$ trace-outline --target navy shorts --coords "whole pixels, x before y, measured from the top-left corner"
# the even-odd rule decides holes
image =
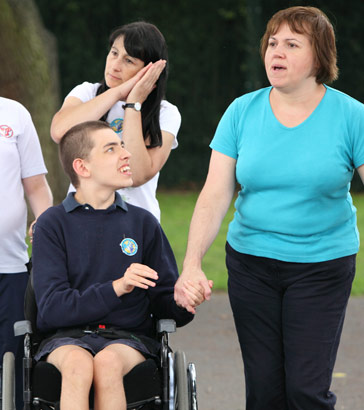
[[[143,342],[132,337],[129,338],[115,339],[106,338],[97,334],[93,333],[91,334],[87,334],[79,338],[71,337],[54,337],[42,343],[34,358],[36,361],[45,360],[48,355],[56,349],[62,346],[71,345],[79,346],[87,350],[93,355],[95,355],[106,347],[112,344],[123,344],[133,348],[141,353],[145,358],[156,358],[159,350],[159,342],[149,338],[148,348]]]

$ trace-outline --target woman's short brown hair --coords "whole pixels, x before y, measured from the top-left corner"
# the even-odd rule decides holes
[[[261,40],[260,52],[264,63],[265,54],[267,49],[270,36],[276,34],[282,24],[287,24],[292,32],[307,35],[311,42],[317,66],[317,70],[315,75],[317,84],[330,83],[337,79],[338,75],[337,58],[335,35],[333,27],[327,16],[322,11],[317,8],[313,7],[296,6],[285,9],[279,11],[272,16],[267,25],[265,33]]]

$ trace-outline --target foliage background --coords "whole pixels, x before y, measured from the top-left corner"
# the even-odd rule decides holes
[[[182,115],[182,125],[179,135],[180,146],[171,155],[161,174],[161,186],[199,188],[206,175],[210,151],[208,146],[221,115],[233,99],[246,92],[254,90],[267,84],[259,53],[259,42],[268,20],[276,10],[295,5],[309,5],[319,7],[328,15],[336,30],[340,76],[333,86],[359,100],[364,101],[364,85],[362,69],[364,65],[364,56],[362,52],[364,4],[363,0],[352,0],[345,2],[336,0],[298,1],[268,0],[180,0],[176,2],[164,0],[104,0],[36,0],[44,24],[55,36],[58,42],[58,49],[61,91],[62,99],[76,85],[84,81],[96,82],[102,78],[108,46],[108,36],[115,27],[136,20],[146,20],[156,24],[164,35],[168,44],[170,66],[167,99],[178,106]],[[354,188],[360,187],[355,179]]]

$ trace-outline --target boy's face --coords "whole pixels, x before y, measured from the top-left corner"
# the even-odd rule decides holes
[[[90,172],[90,180],[101,188],[111,187],[114,190],[131,186],[133,182],[129,163],[129,159],[131,155],[124,147],[123,143],[114,131],[110,129],[102,129],[93,132],[91,136],[94,142],[94,146],[91,151],[88,159],[83,161]]]

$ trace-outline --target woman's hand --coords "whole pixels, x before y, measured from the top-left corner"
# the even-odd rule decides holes
[[[144,67],[136,74],[133,77],[119,85],[119,86],[115,87],[119,94],[119,100],[122,101],[126,101],[127,98],[130,92],[133,88],[142,78],[151,67],[153,63],[149,63],[148,65]]]
[[[112,282],[115,293],[119,296],[129,293],[133,291],[136,286],[142,289],[148,289],[150,286],[154,288],[157,284],[153,281],[158,279],[158,275],[157,272],[145,265],[137,263],[132,263],[126,271],[123,277]]]
[[[210,297],[211,290],[213,286],[213,281],[209,280],[207,282],[209,288],[207,293],[209,294],[207,296],[206,294],[204,286],[200,283],[191,280],[187,280],[182,283],[180,290],[180,294],[182,294],[184,299],[185,306],[189,306],[193,314],[197,306],[198,306],[206,300],[208,300]],[[177,303],[180,307],[184,307],[182,303]]]
[[[127,97],[125,102],[132,103],[138,102],[143,103],[156,86],[156,82],[158,81],[160,75],[165,68],[166,64],[166,60],[160,60],[154,63],[151,63],[138,72],[132,79],[128,80],[125,84],[132,80],[134,80],[136,76],[138,76],[141,71],[143,71],[143,75],[139,76],[138,81],[134,84]]]
[[[183,307],[191,313],[195,314],[196,312],[195,308],[203,302],[210,299],[211,295],[211,290],[213,286],[213,280],[208,280],[202,270],[198,269],[184,269],[175,285],[174,294],[174,298],[177,304],[181,307]]]

